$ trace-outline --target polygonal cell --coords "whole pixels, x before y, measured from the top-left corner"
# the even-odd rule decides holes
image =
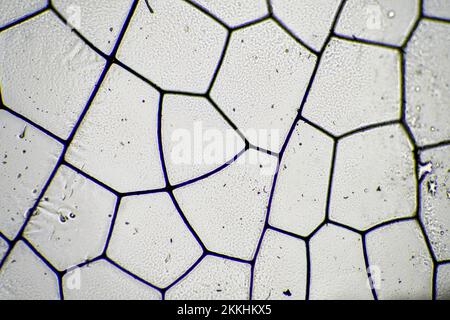
[[[420,157],[422,163],[431,165],[432,172],[427,175],[421,183],[421,213],[420,217],[424,225],[426,232],[438,261],[446,260],[450,260],[450,217],[449,213],[450,203],[450,146],[446,146],[428,150],[421,152]]]
[[[175,281],[193,265],[202,254],[202,249],[184,223],[167,193],[158,193],[142,196],[137,196],[124,198],[121,203],[110,244],[107,253],[109,257],[134,274],[161,288],[166,287]]]
[[[54,168],[62,150],[62,145],[32,126],[24,122],[7,112],[2,110],[0,114],[0,185],[1,192],[0,197],[0,230],[6,237],[13,239],[22,226],[29,210],[35,203],[43,187],[49,178]]]
[[[157,133],[159,94],[155,89],[120,67],[113,65],[110,70],[73,141],[68,151],[67,156],[68,161],[118,191],[123,192],[161,188],[165,184],[163,176],[158,147]]]
[[[55,300],[59,299],[58,286],[58,281],[56,276],[48,266],[40,259],[20,240],[15,246],[0,271],[0,300]]]
[[[335,135],[340,135],[362,127],[386,121],[400,119],[400,79],[399,72],[400,66],[398,53],[394,50],[338,39],[332,39],[326,48],[314,82],[303,111],[304,116]]]
[[[366,269],[361,236],[346,229],[332,225],[324,225],[314,236],[310,241],[311,267],[311,279],[310,298],[314,300],[343,299],[373,299]]]
[[[257,300],[294,299],[305,299],[307,275],[306,247],[304,241],[270,230],[268,230],[265,234],[260,251],[256,260],[254,275],[253,299]]]
[[[118,59],[126,64],[164,89],[169,90],[178,90],[199,93],[206,92],[222,52],[226,37],[227,31],[212,19],[191,5],[183,1],[173,0],[153,0],[149,1],[151,12],[144,1],[140,1],[123,41],[118,54]]]
[[[416,221],[405,221],[388,225],[369,233],[366,238],[367,250],[368,257],[371,268],[371,277],[379,299],[384,299],[388,300],[397,299],[430,299],[432,294],[432,260],[428,251],[421,229]]]
[[[240,26],[263,17],[268,14],[267,0],[192,0],[190,1],[197,4],[232,28]]]
[[[0,237],[0,260],[1,262],[4,257],[4,256],[6,253],[9,247],[8,243],[7,242],[7,241]]]
[[[419,17],[419,0],[347,0],[336,27],[337,33],[351,37],[400,46],[405,40],[413,27],[414,24]]]
[[[414,135],[417,142],[420,146],[437,143],[448,140],[450,136],[450,109],[448,103],[450,100],[450,75],[447,68],[442,65],[444,62],[449,60],[448,52],[450,51],[450,24],[436,22],[432,22],[424,20],[420,24],[413,36],[406,49],[406,120]]]
[[[276,186],[272,202],[269,222],[272,226],[304,236],[309,235],[323,220],[325,215],[327,195],[333,148],[333,140],[304,122],[299,121],[283,156],[278,174]]]
[[[416,209],[416,198],[417,190],[413,151],[405,131],[400,125],[390,125],[359,133],[341,140],[338,145],[331,196],[330,211],[330,216],[332,220],[351,226],[360,230],[364,230],[384,222],[399,218],[413,216]]]
[[[5,105],[16,111],[62,138],[68,137],[87,102],[105,64],[104,60],[92,50],[51,12],[47,12],[24,23],[0,33],[0,46],[2,50],[0,54],[0,83],[2,87],[2,94]]]
[[[264,225],[269,197],[274,173],[276,169],[276,158],[253,150],[249,150],[231,165],[217,173],[207,178],[175,190],[175,195],[183,212],[208,249],[220,253],[243,259],[252,260]]]
[[[17,0],[13,1],[2,1],[0,5],[0,10],[2,13],[0,17],[0,28],[8,24],[18,20],[35,12],[43,8],[47,5],[48,0]]]
[[[304,0],[300,1],[296,0],[272,0],[273,13],[278,20],[282,23],[298,38],[316,50],[320,51],[329,33],[341,0]]]
[[[437,297],[435,297],[439,300],[450,300],[450,263],[446,263],[448,264],[439,265],[438,269],[437,270],[437,279],[436,283],[437,287]]]
[[[216,82],[211,93],[211,97],[244,134],[252,144],[274,151],[279,151],[300,106],[316,61],[316,57],[299,44],[271,20],[268,20],[238,31],[232,34],[226,54]]]
[[[95,46],[102,51],[107,54],[111,53],[118,38],[132,4],[133,0],[99,0],[95,1],[87,0],[53,0],[52,4],[66,19],[71,26],[78,31],[91,42]]]
[[[425,15],[433,17],[436,17],[444,19],[450,19],[450,1],[446,0],[424,0],[424,11]]]
[[[228,162],[246,147],[243,140],[205,98],[175,95],[166,95],[163,100],[162,123],[162,142],[169,179],[172,185],[196,178],[207,173]]]
[[[115,196],[101,187],[63,165],[58,171],[56,175],[38,206],[24,232],[25,237],[59,270],[64,270],[96,257],[102,253],[108,233],[115,204]]]
[[[81,268],[73,269],[64,276],[63,280],[64,298],[67,300],[161,300],[161,294],[156,290],[147,285],[142,283],[123,272],[105,260],[101,260],[88,264]]]
[[[190,273],[172,288],[168,290],[165,297],[169,300],[242,300],[249,299],[250,279],[251,265],[211,256],[206,256]]]

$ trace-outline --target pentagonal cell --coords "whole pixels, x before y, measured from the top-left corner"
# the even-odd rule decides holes
[[[366,238],[368,259],[371,267],[372,279],[379,299],[430,299],[432,294],[432,261],[422,232],[416,221],[405,221],[387,225],[369,233]]]
[[[332,299],[373,299],[369,282],[363,253],[363,249],[361,236],[353,232],[343,228],[328,224],[322,227],[314,236],[310,241],[311,269],[311,277],[310,298],[315,300]]]
[[[257,300],[292,299],[298,300],[305,299],[306,290],[307,272],[306,247],[304,241],[273,231],[269,229],[265,234],[255,265],[253,289],[253,299]]]
[[[448,264],[443,264],[438,266],[437,273],[437,279],[436,283],[437,287],[437,297],[435,297],[439,300],[450,300],[450,263],[446,263]]]
[[[331,196],[330,211],[331,219],[361,230],[365,230],[378,224],[398,218],[413,216],[416,210],[416,198],[417,190],[413,149],[404,129],[399,125],[392,125],[378,128],[356,134],[340,141],[338,145]]]
[[[271,20],[268,20],[238,31],[232,34],[228,48],[216,82],[210,96],[247,137],[251,143],[260,147],[274,151],[279,151],[300,106],[316,61],[316,57],[299,44]]]
[[[64,275],[63,284],[64,296],[65,300],[161,300],[161,294],[155,289],[133,278],[129,275],[123,272],[105,260],[100,260],[79,268],[73,269]]]
[[[59,299],[58,282],[56,275],[49,267],[30,250],[24,242],[19,241],[15,246],[5,262],[0,272],[0,300],[55,300]]]
[[[6,240],[1,237],[0,238],[0,260],[1,262],[3,258],[7,251],[9,247],[9,246]]]
[[[273,177],[277,165],[276,158],[250,149],[234,163],[222,170],[207,178],[175,190],[175,195],[183,212],[208,249],[223,254],[243,259],[251,260],[254,256],[257,244],[263,229]]]
[[[173,0],[149,0],[150,10],[144,1],[140,1],[123,41],[117,58],[164,89],[169,90],[178,90],[199,93],[206,92],[222,52],[227,33],[226,29],[191,5],[183,1]]]
[[[329,33],[341,0],[304,0],[300,1],[292,0],[271,0],[274,15],[298,38],[318,51],[321,49]]]
[[[190,1],[197,4],[232,28],[240,26],[263,17],[268,14],[267,0],[192,0]]]
[[[417,142],[420,146],[437,143],[449,139],[450,135],[450,109],[447,102],[450,101],[450,76],[446,67],[442,65],[444,61],[448,61],[448,53],[450,50],[450,24],[435,22],[424,20],[420,24],[413,36],[406,49],[406,120],[414,135]]]
[[[0,17],[0,28],[8,24],[18,20],[31,14],[43,8],[47,5],[48,0],[18,0],[14,1],[3,1],[0,5],[0,9],[2,13]]]
[[[304,122],[300,121],[297,125],[283,156],[278,174],[276,186],[271,206],[270,220],[269,221],[272,226],[304,236],[308,235],[324,220],[326,207],[327,195],[333,148],[333,140]]]
[[[446,19],[450,19],[450,2],[447,0],[424,0],[424,11],[425,15],[433,17],[436,17]]]
[[[162,171],[158,146],[158,112],[159,94],[155,89],[122,68],[114,65],[110,70],[73,141],[68,151],[67,156],[68,161],[113,188],[121,192],[127,192],[161,188],[165,184]]]
[[[25,237],[59,270],[64,270],[96,257],[102,253],[108,234],[115,205],[115,196],[101,187],[66,167],[62,165],[39,204],[24,232]]]
[[[449,214],[450,196],[450,146],[431,149],[424,151],[420,154],[421,162],[428,165],[432,168],[430,173],[425,176],[421,183],[421,213],[420,217],[425,227],[427,235],[430,240],[431,245],[438,261],[445,260],[450,260],[450,218]]]
[[[376,1],[372,0],[348,0],[344,7],[336,28],[336,32],[351,37],[384,43],[392,45],[402,45],[413,27],[414,24],[419,17],[419,0],[380,0]]]
[[[0,188],[2,191],[0,197],[0,231],[9,238],[13,239],[22,226],[29,209],[34,205],[43,187],[49,178],[54,168],[62,150],[62,145],[57,142],[34,127],[26,123],[5,111],[1,109],[0,115]]]
[[[400,95],[399,55],[395,50],[338,39],[332,39],[326,48],[306,104],[303,111],[304,116],[335,135],[340,135],[362,127],[386,121],[399,119],[401,110]]]
[[[111,53],[119,36],[123,25],[131,8],[132,0],[99,0],[95,1],[85,0],[53,0],[52,4],[66,19],[71,26],[78,31],[91,42],[96,47],[107,54]]]
[[[173,287],[168,290],[165,297],[169,300],[238,300],[249,299],[250,281],[250,273],[251,265],[211,256],[206,256],[189,274]]]
[[[228,162],[246,147],[244,141],[226,122],[223,118],[205,98],[176,95],[166,95],[163,100],[162,123],[162,139],[166,165],[170,181],[172,185],[196,178],[207,173]]]
[[[181,218],[167,193],[158,193],[142,196],[136,196],[124,198],[121,203],[110,244],[107,253],[109,257],[134,274],[161,288],[166,287],[175,281],[191,267],[202,255],[202,249]]]
[[[0,33],[0,47],[3,47],[0,57],[2,95],[5,105],[16,111],[62,138],[67,138],[72,130],[88,100],[105,64],[104,60],[92,50],[52,13],[49,11],[24,23]]]

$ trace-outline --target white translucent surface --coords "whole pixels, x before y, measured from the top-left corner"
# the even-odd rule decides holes
[[[126,64],[164,89],[169,90],[178,90],[202,93],[207,90],[216,66],[219,60],[226,37],[226,29],[222,27],[212,19],[203,14],[197,9],[183,1],[173,0],[151,0],[152,14],[149,10],[144,1],[140,1],[137,9],[118,53],[118,59]]]
[[[268,13],[267,0],[190,0],[190,1],[199,5],[218,18],[230,27],[236,27],[263,17]]]
[[[450,1],[446,0],[424,0],[424,10],[426,15],[436,17],[447,19],[450,19]]]
[[[419,145],[438,143],[449,139],[450,135],[450,110],[449,106],[450,94],[450,74],[447,67],[442,66],[444,61],[449,62],[450,42],[450,25],[437,22],[422,21],[411,40],[406,50],[406,119]]]
[[[296,300],[301,299],[305,299],[307,274],[306,246],[304,241],[270,230],[265,233],[259,254],[256,260],[253,293],[253,299],[258,300],[291,299]]]
[[[325,51],[311,91],[304,109],[303,116],[336,135],[340,135],[359,128],[369,125],[400,118],[400,59],[398,53],[394,50],[344,40],[332,39]]]
[[[71,145],[67,154],[68,161],[118,191],[125,192],[160,188],[164,186],[164,182],[158,148],[157,131],[159,93],[152,87],[115,64],[110,70]]]
[[[336,28],[338,33],[352,37],[395,45],[401,45],[411,30],[419,14],[419,0],[347,0]]]
[[[4,256],[6,253],[9,247],[7,242],[2,238],[0,236],[0,262],[4,257]]]
[[[38,206],[24,232],[25,237],[59,270],[64,270],[83,262],[94,258],[101,254],[106,241],[116,200],[114,195],[63,165],[58,171],[44,197]]]
[[[450,263],[440,265],[437,270],[437,299],[442,300],[450,300]]]
[[[269,20],[257,24],[233,33],[221,68],[216,82],[211,93],[213,99],[225,113],[247,137],[254,145],[277,152],[280,148],[295,117],[313,70],[316,59],[308,50],[297,43],[274,22]],[[250,133],[255,130],[260,132],[256,139]]]
[[[79,269],[72,270],[64,276],[63,281],[64,298],[68,300],[161,300],[161,294],[156,290],[134,279],[127,274],[121,271],[111,264],[103,260],[88,264]],[[77,283],[78,279],[81,282]]]
[[[275,192],[272,201],[270,217],[270,225],[303,236],[307,236],[324,220],[325,215],[329,177],[332,159],[333,140],[309,125],[301,121],[297,125],[288,145],[279,170]]]
[[[206,256],[188,275],[172,288],[167,291],[166,296],[167,300],[194,300],[198,299],[205,300],[242,300],[249,299],[250,277],[250,265],[242,263],[211,256]]]
[[[363,230],[396,218],[406,217],[414,215],[416,207],[416,188],[414,161],[411,145],[404,130],[398,125],[394,125],[373,129],[341,140],[338,145],[331,196],[330,213],[330,218],[336,221],[358,229]]]
[[[157,286],[166,287],[176,280],[194,264],[202,254],[202,249],[190,233],[173,204],[168,194],[163,193],[123,198],[121,203],[110,244],[107,252],[108,256],[131,272]]]
[[[311,285],[310,298],[314,300],[321,299],[373,299],[368,279],[363,253],[361,236],[351,231],[332,225],[324,225],[314,236],[310,242],[311,268]]]
[[[2,71],[0,75],[0,81],[2,85],[2,94],[5,105],[18,112],[62,138],[67,138],[74,126],[87,102],[106,62],[93,51],[52,13],[46,12],[37,17],[11,29],[6,30],[0,34],[0,67]]]
[[[275,17],[285,24],[288,29],[299,39],[316,50],[321,49],[328,35],[341,0],[271,0],[272,7]]]
[[[379,287],[376,290],[379,299],[430,299],[432,292],[432,261],[429,255],[427,247],[419,226],[416,221],[406,221],[386,226],[369,233],[366,239],[369,263],[373,270],[378,270],[377,275],[380,281]],[[373,278],[374,282],[378,280]]]
[[[12,115],[7,112],[2,110],[0,113],[0,187],[1,191],[0,202],[0,232],[12,240],[21,228],[27,214],[28,210],[32,208],[54,168],[62,150],[62,145],[52,139],[37,129]]]
[[[13,0],[15,1],[7,0],[3,0],[2,2],[0,20],[0,27],[16,21],[35,12],[40,9],[44,8],[47,4],[48,0]]]
[[[37,257],[21,240],[16,244],[11,253],[6,260],[0,272],[0,300],[55,300],[59,298],[57,278],[51,269],[46,266],[44,262]]]

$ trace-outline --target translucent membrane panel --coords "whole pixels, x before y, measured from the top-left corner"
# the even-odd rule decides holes
[[[450,263],[446,263],[446,264],[441,265],[438,267],[437,276],[437,299],[442,300],[450,300]]]
[[[450,2],[447,0],[424,0],[424,10],[426,15],[428,16],[441,18],[446,19],[450,19]]]
[[[5,239],[1,238],[0,239],[0,262],[3,259],[9,247],[7,241]]]
[[[15,1],[7,0],[3,0],[2,3],[0,19],[0,28],[4,26],[17,21],[43,8],[47,5],[48,0],[13,0]]]

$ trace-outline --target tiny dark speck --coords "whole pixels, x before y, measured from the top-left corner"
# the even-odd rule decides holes
[[[288,289],[282,293],[286,296],[290,296],[289,297],[292,295],[289,289]]]

